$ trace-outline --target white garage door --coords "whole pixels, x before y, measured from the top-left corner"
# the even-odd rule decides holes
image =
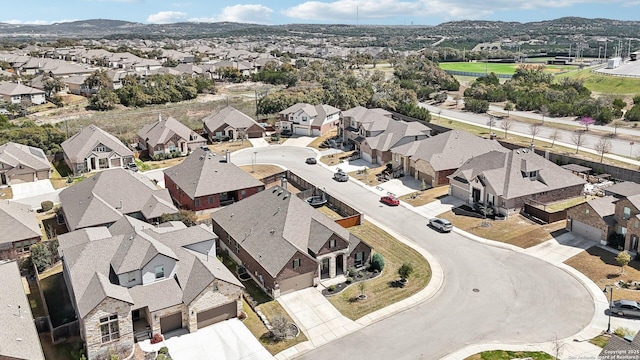
[[[280,287],[280,295],[283,295],[287,293],[307,288],[313,286],[314,272],[304,274],[300,275],[287,279],[280,281],[279,285]]]
[[[573,220],[572,218],[572,232],[576,235],[584,238],[590,240],[596,241],[600,241],[602,236],[602,230],[579,221]]]
[[[372,159],[370,154],[361,151],[360,154],[362,159],[370,163],[372,163]]]
[[[450,186],[451,195],[454,197],[464,201],[466,203],[469,199],[469,194],[467,190],[454,186]]]

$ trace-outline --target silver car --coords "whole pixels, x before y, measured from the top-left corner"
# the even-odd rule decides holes
[[[450,232],[453,228],[451,223],[448,220],[440,218],[433,218],[429,220],[429,225],[434,228],[442,232]]]
[[[339,182],[344,182],[348,181],[349,177],[347,173],[340,171],[339,171],[335,173],[334,172],[333,179]]]
[[[640,317],[640,305],[638,302],[631,300],[619,300],[611,303],[610,310],[612,314],[616,314],[620,316],[635,317]]]

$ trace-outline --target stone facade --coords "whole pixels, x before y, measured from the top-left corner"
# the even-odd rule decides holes
[[[184,327],[188,320],[187,317],[187,310],[183,304],[180,304],[173,306],[150,313],[146,312],[149,314],[147,318],[151,328],[152,332],[152,336],[156,334],[161,334],[161,328],[160,319],[167,316],[180,312],[182,313],[182,327]],[[148,309],[146,306],[144,310]]]
[[[371,246],[363,241],[361,241],[355,248],[350,251],[350,254],[347,259],[347,269],[353,267],[360,267],[364,266],[370,262],[371,254],[372,250]],[[360,266],[356,266],[355,261],[355,254],[360,252],[364,252],[363,260],[363,264]]]
[[[110,298],[107,298],[102,302],[82,319],[83,325],[83,337],[86,343],[87,355],[88,360],[99,359],[109,359],[110,355],[114,353],[120,354],[120,358],[124,358],[130,355],[133,349],[134,342],[133,325],[130,314],[131,308],[129,303]],[[102,343],[102,334],[100,324],[100,319],[112,315],[117,315],[118,319],[119,339]]]
[[[424,180],[429,185],[433,187],[444,186],[449,184],[448,176],[454,173],[458,169],[449,169],[440,171],[436,171],[431,165],[431,164],[423,160],[416,161],[411,161],[413,171],[412,175],[419,180]]]
[[[190,333],[198,330],[197,325],[197,314],[200,312],[215,308],[229,303],[235,301],[237,310],[236,315],[237,317],[242,310],[242,288],[232,284],[218,280],[216,280],[197,297],[192,301],[188,308],[186,319],[183,316],[183,324],[185,324]]]
[[[601,240],[607,240],[610,233],[611,233],[615,230],[608,225],[592,207],[588,202],[586,202],[567,209],[567,216],[566,229],[571,232],[572,228],[572,221],[578,221],[602,230],[602,235]]]

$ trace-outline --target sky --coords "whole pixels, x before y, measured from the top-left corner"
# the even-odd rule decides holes
[[[447,21],[464,20],[495,20],[524,22],[548,20],[566,16],[575,16],[589,18],[607,18],[621,20],[639,20],[640,0],[348,0],[313,0],[309,1],[287,0],[246,0],[242,2],[235,0],[22,0],[14,7],[1,7],[0,22],[16,24],[44,24],[101,18],[146,23],[205,22],[225,21],[274,25],[297,23],[331,24],[416,25],[436,25]]]

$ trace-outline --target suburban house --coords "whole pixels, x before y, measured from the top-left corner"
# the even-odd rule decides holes
[[[619,199],[635,195],[640,194],[640,184],[630,181],[621,182],[607,187],[602,188],[606,196],[613,196]]]
[[[619,199],[615,203],[615,209],[614,218],[616,223],[614,229],[617,236],[616,242],[621,248],[635,252],[639,251],[640,225],[640,194],[634,195]]]
[[[353,144],[357,150],[360,144],[364,139],[365,135],[360,132],[361,125],[367,123],[381,123],[386,127],[387,123],[392,120],[392,114],[385,110],[378,108],[370,109],[360,106],[344,111],[342,111],[340,125],[338,129],[338,135],[344,144]]]
[[[319,105],[314,105],[303,103],[298,103],[284,110],[279,113],[280,117],[278,127],[282,130],[288,130],[294,134],[310,136],[321,136],[334,129],[336,129],[339,123],[340,109],[325,104]]]
[[[170,154],[176,152],[183,156],[187,154],[195,149],[206,145],[207,140],[177,120],[172,117],[170,117],[164,121],[160,115],[157,122],[145,125],[137,134],[138,138],[138,147],[144,151],[151,157],[161,154]]]
[[[431,137],[397,146],[392,149],[393,161],[393,168],[402,167],[404,174],[410,175],[419,180],[423,180],[427,186],[434,187],[448,185],[449,181],[448,177],[461,165],[471,158],[494,150],[508,152],[497,141],[485,139],[461,130],[452,130]]]
[[[386,123],[378,122],[364,123],[360,125],[360,134],[365,138],[359,144],[360,157],[369,162],[382,165],[392,161],[393,148],[419,141],[428,138],[431,132],[430,128],[418,122],[408,122],[389,119]]]
[[[103,359],[116,352],[123,358],[132,353],[134,342],[183,328],[191,332],[220,321],[236,317],[242,310],[242,285],[236,278],[215,256],[215,235],[204,226],[187,227],[181,222],[169,222],[156,227],[124,215],[111,226],[81,229],[59,236],[59,253],[63,262],[63,273],[79,324],[81,337],[86,342],[87,359]]]
[[[606,344],[597,357],[599,359],[612,359],[629,357],[633,357],[636,355],[630,355],[640,353],[640,332],[636,332],[635,334],[629,335],[622,337],[615,335],[610,336]]]
[[[492,206],[498,212],[504,215],[519,211],[524,206],[525,202],[531,202],[535,204],[544,204],[580,196],[583,190],[585,181],[579,177],[538,155],[530,149],[519,149],[506,152],[495,150],[472,158],[459,167],[454,173],[449,176],[450,182],[449,194],[470,204],[475,203],[482,203]]]
[[[43,360],[45,359],[38,332],[34,323],[33,317],[30,304],[25,292],[25,286],[22,280],[19,268],[16,261],[0,263],[0,277],[3,283],[0,295],[0,304],[3,308],[0,312],[0,345],[0,359],[6,359]]]
[[[30,246],[41,241],[42,232],[35,215],[31,210],[29,206],[3,200],[0,204],[0,235],[0,260],[13,259],[30,254]]]
[[[265,131],[263,127],[253,119],[247,115],[230,106],[228,106],[217,113],[208,116],[202,119],[205,133],[210,141],[219,141],[225,138],[233,140],[249,138],[260,138],[264,136]]]
[[[11,82],[3,81],[0,84],[0,97],[9,104],[17,104],[24,103],[30,105],[38,105],[46,103],[45,92],[42,90]]]
[[[206,147],[195,150],[181,163],[164,171],[165,185],[172,197],[179,207],[195,211],[217,208],[246,198],[264,190],[265,185],[261,182],[228,160],[228,156],[217,155]]]
[[[78,174],[98,170],[113,168],[120,168],[132,162],[133,162],[133,152],[119,140],[114,136],[94,125],[90,125],[65,141],[61,144],[64,154],[65,161],[74,174]]]
[[[332,278],[347,271],[351,267],[363,267],[369,261],[372,249],[369,245],[282,187],[276,186],[224,208],[211,214],[213,230],[219,238],[219,245],[233,259],[246,270],[267,293],[276,298],[284,294],[316,285],[322,279]]]
[[[599,197],[567,209],[567,218],[566,229],[577,235],[586,239],[604,243],[608,242],[610,236],[615,230],[616,221],[614,216],[616,207],[615,203],[618,199],[612,196],[606,196],[604,197]]]
[[[179,211],[174,206],[168,189],[160,189],[148,178],[141,174],[120,168],[106,170],[64,189],[59,195],[67,227],[71,231],[81,228],[108,225],[112,224],[124,215],[128,215],[151,223],[157,222],[163,214],[174,214]]]
[[[51,164],[42,149],[11,142],[0,145],[0,185],[9,185],[46,179],[49,179],[52,172]]]

